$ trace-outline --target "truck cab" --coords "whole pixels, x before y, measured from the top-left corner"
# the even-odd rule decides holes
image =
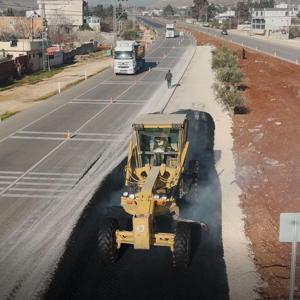
[[[125,40],[123,41],[118,41],[114,50],[114,74],[135,74],[143,66],[144,62],[144,54],[145,56],[144,47],[135,41]]]
[[[175,36],[175,25],[173,24],[166,24],[166,38],[174,38]]]

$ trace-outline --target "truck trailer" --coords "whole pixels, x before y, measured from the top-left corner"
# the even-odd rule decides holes
[[[128,40],[116,41],[116,46],[114,50],[114,74],[135,74],[142,69],[145,64],[145,46],[135,41]]]

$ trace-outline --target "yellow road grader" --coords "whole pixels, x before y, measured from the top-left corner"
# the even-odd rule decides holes
[[[98,248],[102,259],[107,262],[115,262],[118,257],[118,253],[122,244],[131,244],[136,249],[144,249],[149,250],[151,246],[168,246],[173,253],[173,265],[178,268],[187,267],[190,261],[191,241],[191,231],[189,222],[183,221],[179,218],[179,208],[175,202],[180,198],[184,165],[189,146],[187,139],[188,121],[184,114],[147,114],[139,117],[133,125],[133,133],[128,149],[128,157],[125,169],[125,185],[126,189],[121,196],[121,205],[127,214],[132,215],[132,231],[120,230],[117,219],[107,218],[101,227],[98,234]],[[162,215],[172,215],[175,220],[175,229],[173,233],[155,232],[155,218]]]

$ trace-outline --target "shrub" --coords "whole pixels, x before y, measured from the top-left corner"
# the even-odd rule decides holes
[[[226,66],[231,67],[236,67],[238,66],[237,61],[237,56],[236,52],[229,51],[229,50],[227,47],[223,46],[222,48],[212,51],[213,55],[212,62],[212,68],[215,69],[226,67]]]
[[[237,108],[244,106],[245,100],[238,88],[242,81],[244,76],[240,69],[239,69],[237,56],[236,52],[231,51],[226,47],[224,46],[221,48],[213,51],[212,64],[212,68],[215,70],[216,78],[218,82],[214,84],[214,88],[216,96],[218,102],[222,104],[227,110],[237,112]]]
[[[239,91],[235,88],[229,88],[221,84],[215,83],[214,88],[216,96],[216,100],[226,109],[230,111],[233,111],[236,107],[240,107],[245,105],[245,99],[242,95],[240,91]]]
[[[216,77],[219,81],[225,85],[230,87],[231,86],[237,87],[242,81],[244,77],[242,72],[236,67],[224,66],[226,67],[220,68],[216,71]]]

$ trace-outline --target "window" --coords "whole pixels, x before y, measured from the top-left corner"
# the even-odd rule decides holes
[[[130,51],[115,51],[115,59],[132,59],[133,57],[133,53]]]
[[[165,162],[169,166],[175,162],[176,163],[177,161],[179,145],[179,129],[161,128],[148,128],[140,131],[138,133],[140,143],[141,157],[142,165],[149,163],[155,166],[158,166]]]

